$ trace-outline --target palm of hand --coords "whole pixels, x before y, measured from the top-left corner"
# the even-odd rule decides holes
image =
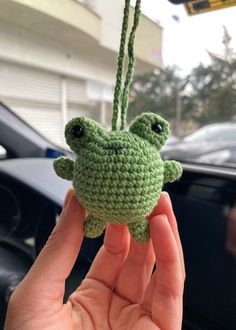
[[[156,324],[151,320],[149,311],[144,309],[144,307],[139,304],[135,304],[120,296],[113,292],[101,283],[97,283],[93,280],[89,280],[84,283],[85,287],[78,293],[74,294],[69,303],[70,307],[69,308],[68,316],[72,324],[64,329],[100,329],[104,330],[117,329],[123,330],[131,329],[142,330],[145,328],[150,329],[159,329]],[[73,318],[70,318],[71,314]],[[87,289],[89,293],[88,295]]]
[[[74,194],[71,190],[67,196],[59,224],[55,228],[47,243],[28,274],[17,288],[11,298],[4,330],[22,330],[40,329],[49,330],[109,330],[113,329],[138,330],[148,329],[152,330],[163,329],[174,330],[181,329],[182,311],[182,300],[184,277],[184,268],[182,251],[174,215],[167,194],[162,194],[157,208],[153,212],[150,223],[151,239],[147,244],[140,244],[132,240],[125,225],[108,225],[103,245],[96,257],[85,279],[79,287],[69,298],[66,304],[63,303],[65,280],[68,276],[76,259],[83,237],[83,229],[84,211],[77,201]],[[158,271],[152,273],[155,260]]]
[[[116,329],[125,330],[129,329],[142,330],[146,328],[150,330],[159,328],[156,323],[151,320],[149,311],[144,309],[142,305],[138,304],[134,304],[113,292],[102,283],[99,283],[95,280],[87,280],[79,292],[74,293],[67,303],[63,305],[61,310],[55,314],[50,312],[45,314],[45,317],[39,317],[33,318],[25,322],[24,327],[25,330],[32,329],[55,329],[59,330],[86,329],[90,330],[100,329],[105,330]]]

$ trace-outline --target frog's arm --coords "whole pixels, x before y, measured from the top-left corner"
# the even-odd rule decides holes
[[[66,157],[61,157],[55,160],[54,159],[53,166],[55,171],[58,176],[64,179],[68,180],[72,180],[73,178],[74,165],[74,161],[73,160]]]
[[[182,174],[182,167],[180,163],[176,161],[172,160],[168,160],[170,161],[164,161],[164,183],[171,182],[172,182],[180,178]]]

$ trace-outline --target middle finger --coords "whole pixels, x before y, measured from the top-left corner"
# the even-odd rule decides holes
[[[143,244],[138,243],[131,238],[130,250],[127,258],[122,268],[117,280],[115,291],[119,296],[127,300],[132,303],[140,303],[142,300],[151,276],[155,262],[155,256],[151,240],[147,243]]]

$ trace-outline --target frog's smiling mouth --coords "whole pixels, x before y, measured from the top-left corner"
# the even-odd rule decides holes
[[[123,149],[124,148],[120,145],[116,143],[113,143],[108,145],[107,144],[106,149],[109,150],[116,155],[122,154],[121,153]]]

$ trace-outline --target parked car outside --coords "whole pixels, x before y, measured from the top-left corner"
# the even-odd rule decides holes
[[[177,144],[180,140],[181,139],[176,136],[171,134],[170,135],[164,147],[162,148],[165,148],[171,145],[171,146]]]
[[[197,163],[207,164],[222,165],[233,167],[236,167],[236,122],[226,122],[224,123],[217,123],[204,126],[188,136],[178,141],[177,143],[168,145],[163,149],[162,156],[166,159],[175,159]]]

